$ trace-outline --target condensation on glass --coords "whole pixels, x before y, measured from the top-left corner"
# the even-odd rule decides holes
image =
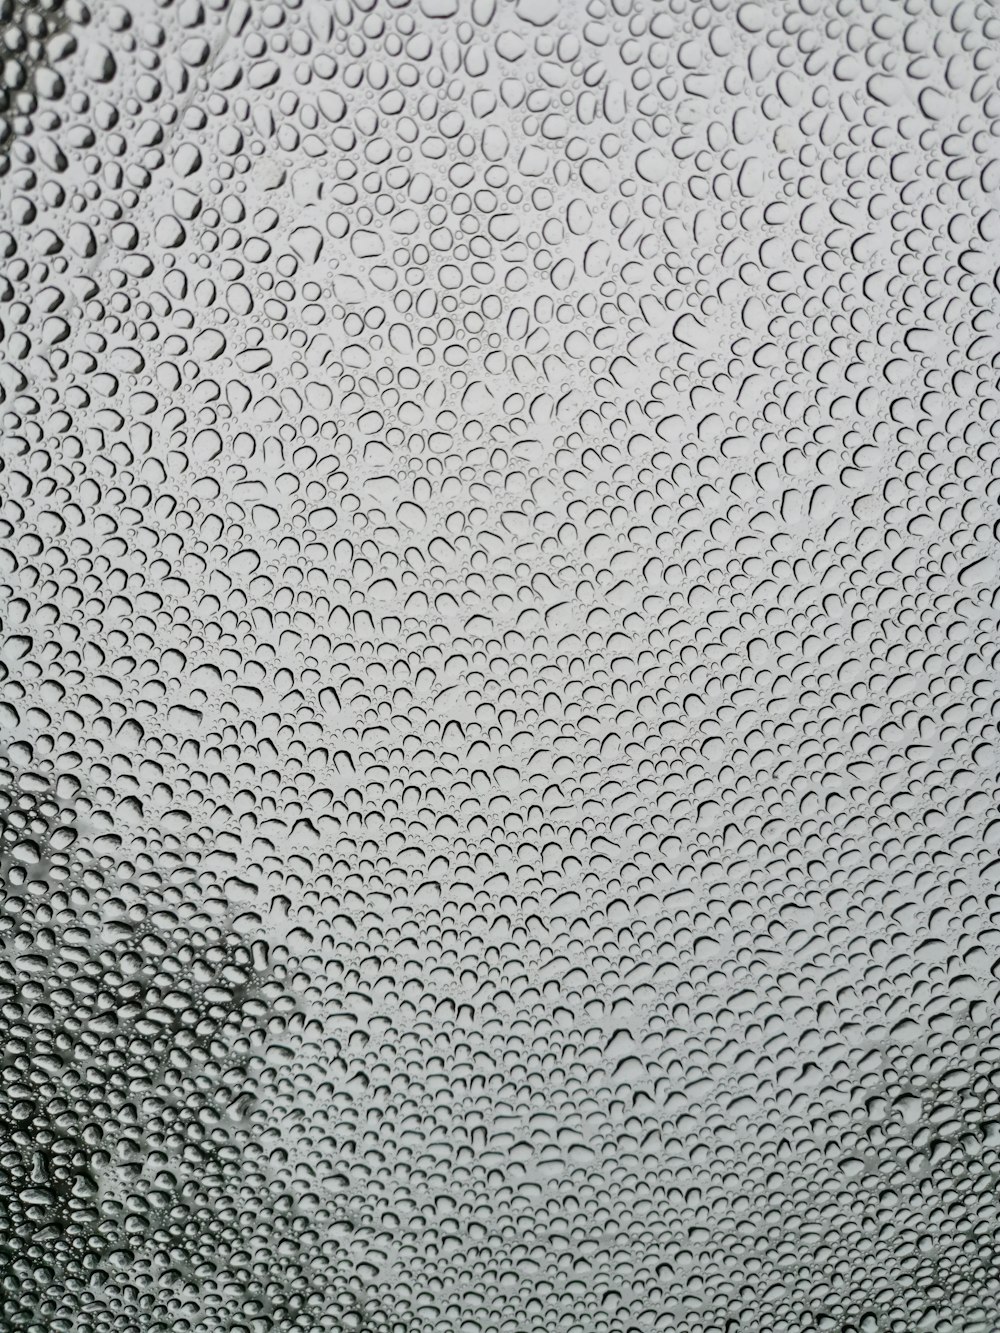
[[[997,755],[1000,163],[1000,18],[990,3],[677,0],[178,0],[4,0],[0,14],[0,687],[3,899],[0,920],[0,1327],[13,1333],[894,1333],[993,1333],[1000,1328]]]

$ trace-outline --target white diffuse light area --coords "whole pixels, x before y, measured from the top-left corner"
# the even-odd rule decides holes
[[[914,1333],[995,1333],[1000,1327],[997,711],[1000,20],[989,3],[676,0],[181,0],[177,3],[6,0],[3,15],[0,301],[3,865],[0,971],[0,1326],[11,1333]]]

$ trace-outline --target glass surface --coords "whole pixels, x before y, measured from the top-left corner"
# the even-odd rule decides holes
[[[178,0],[2,0],[0,67],[0,1331],[60,1333],[999,1333],[1000,1129],[998,690],[1000,14],[973,0],[711,0]]]

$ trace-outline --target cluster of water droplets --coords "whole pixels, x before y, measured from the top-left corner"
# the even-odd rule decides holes
[[[0,10],[0,537],[3,910],[0,965],[0,1325],[20,1333],[563,1333],[991,1332],[1000,1326],[1000,1139],[998,654],[1000,22],[989,3],[678,0],[189,0],[131,5],[13,0]]]

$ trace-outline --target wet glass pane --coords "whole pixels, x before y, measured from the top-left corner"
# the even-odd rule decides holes
[[[995,1333],[1000,1327],[1000,1119],[998,715],[1000,15],[974,0],[229,0],[0,0],[0,1331],[46,1333]]]

